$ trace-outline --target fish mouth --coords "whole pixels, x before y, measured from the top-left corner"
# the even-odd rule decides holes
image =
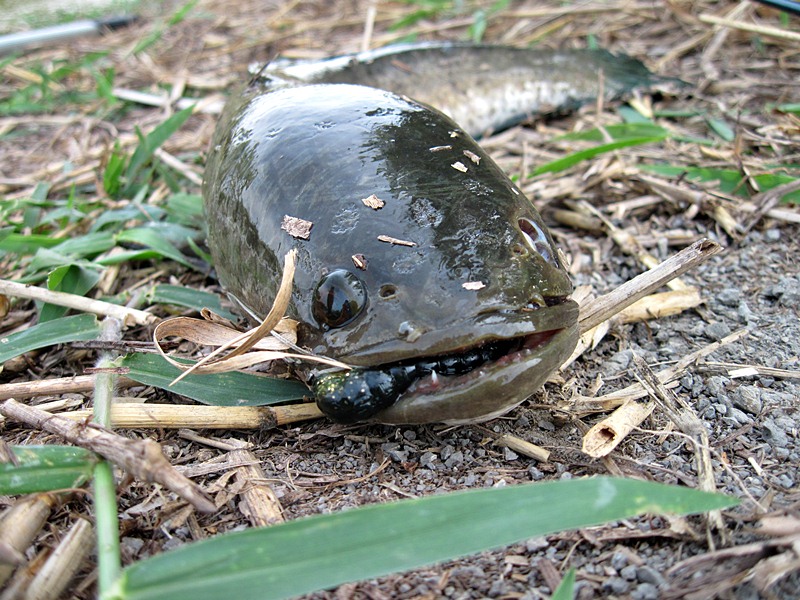
[[[419,424],[440,422],[450,424],[465,424],[485,421],[501,416],[531,396],[573,352],[579,336],[577,322],[567,327],[534,333],[502,341],[509,350],[495,359],[487,362],[463,374],[453,375],[428,374],[416,380],[402,393],[394,404],[372,416],[368,421],[389,424]]]
[[[437,332],[425,345],[427,351],[404,356],[398,360],[355,369],[314,388],[318,405],[327,416],[337,422],[377,422],[387,424],[417,424],[441,422],[455,424],[485,421],[505,413],[534,393],[570,355],[576,346],[578,337],[577,304],[564,298],[560,304],[544,308],[535,316],[529,313],[480,315],[470,331],[471,345],[453,345],[454,333],[450,331]],[[451,345],[442,347],[448,339]]]

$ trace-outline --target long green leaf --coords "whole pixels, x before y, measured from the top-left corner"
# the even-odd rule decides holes
[[[223,598],[235,593],[237,600],[283,598],[331,587],[349,581],[371,578],[514,543],[523,539],[569,529],[590,526],[647,513],[697,513],[736,505],[736,499],[686,488],[626,479],[594,478],[470,491],[372,506],[298,520],[276,526],[233,533],[179,548],[134,564],[125,569],[117,590],[105,599],[140,600],[150,599],[195,600]]]
[[[25,494],[78,487],[90,479],[94,466],[98,460],[96,455],[82,448],[50,445],[52,446],[13,446],[12,451],[19,464],[0,463],[0,494],[7,495]]]
[[[20,332],[12,334],[6,337],[0,337],[0,363],[32,350],[62,343],[95,339],[100,334],[100,327],[95,316],[88,313],[61,318],[38,324]]]
[[[126,376],[141,383],[161,388],[193,399],[205,404],[220,406],[261,406],[302,398],[304,394],[308,394],[308,388],[296,381],[271,378],[238,372],[219,374],[190,375],[174,385],[169,384],[182,372],[166,362],[161,356],[150,354],[131,354],[122,359],[120,365],[130,369]]]
[[[237,316],[222,306],[220,297],[215,294],[181,286],[165,284],[159,284],[154,286],[147,296],[148,300],[152,303],[157,303],[170,304],[200,310],[207,308],[219,315],[235,321]]]
[[[650,136],[646,137],[628,138],[600,145],[570,154],[564,157],[539,166],[534,171],[532,175],[537,175],[548,172],[558,172],[571,167],[583,161],[604,153],[627,147],[662,141],[665,136]]]

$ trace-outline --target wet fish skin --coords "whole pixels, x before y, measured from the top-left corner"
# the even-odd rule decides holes
[[[681,84],[680,80],[655,76],[638,60],[599,49],[530,49],[505,46],[434,42],[421,44],[403,44],[317,61],[278,58],[259,73],[261,77],[284,82],[289,85],[319,83],[350,83],[388,90],[437,108],[452,118],[473,137],[478,138],[487,133],[501,130],[542,114],[567,112],[596,99],[602,89],[604,98],[609,101],[619,99],[634,90],[669,84]]]

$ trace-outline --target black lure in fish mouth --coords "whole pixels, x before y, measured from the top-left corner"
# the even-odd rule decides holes
[[[505,412],[526,398],[525,393],[520,397],[519,389],[535,390],[541,383],[541,369],[533,369],[543,362],[559,364],[571,353],[577,339],[577,326],[535,332],[508,338],[494,338],[462,350],[431,356],[422,356],[371,367],[363,367],[315,376],[309,381],[319,409],[333,421],[345,424],[368,421],[395,423],[426,422],[426,412],[440,416],[434,421],[451,422],[471,422],[489,419]],[[572,309],[574,302],[562,298],[562,308]],[[484,401],[476,401],[475,393],[486,392]],[[515,398],[515,402],[506,402],[506,396]]]

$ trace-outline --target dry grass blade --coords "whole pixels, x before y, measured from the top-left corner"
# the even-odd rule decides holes
[[[678,428],[693,440],[693,448],[698,476],[698,487],[702,490],[715,493],[716,487],[714,473],[711,461],[708,433],[703,423],[691,407],[672,392],[666,388],[640,356],[634,354],[633,358],[634,374],[653,400]],[[711,511],[708,515],[709,520],[719,532],[724,534],[725,528],[720,511]],[[709,541],[713,548],[713,541],[709,536]]]

